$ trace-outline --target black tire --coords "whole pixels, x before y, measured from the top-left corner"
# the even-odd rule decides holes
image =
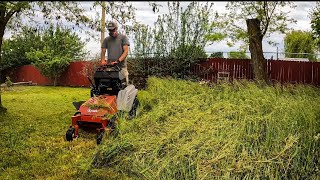
[[[103,138],[104,132],[102,132],[104,131],[100,132],[97,134],[97,138],[96,139],[97,145],[101,144]]]
[[[90,97],[93,97],[94,95],[92,88],[90,92]]]
[[[66,140],[69,141],[73,141],[73,137],[74,135],[75,129],[70,127],[67,131],[66,134]]]
[[[137,115],[137,110],[140,104],[139,99],[138,101],[137,96],[134,100],[132,107],[133,108],[129,111],[129,115],[128,120],[130,120],[136,117]]]
[[[113,116],[109,121],[108,125],[106,126],[112,130],[116,129],[115,128],[115,121],[117,120],[116,116]]]

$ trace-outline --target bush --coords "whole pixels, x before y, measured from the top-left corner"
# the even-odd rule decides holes
[[[7,87],[11,87],[13,85],[12,81],[11,81],[9,76],[7,76],[5,82],[5,83]]]

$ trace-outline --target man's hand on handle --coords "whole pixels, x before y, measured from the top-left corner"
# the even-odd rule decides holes
[[[117,65],[118,63],[118,61],[113,61],[115,62],[111,62],[111,65]]]
[[[106,60],[102,60],[101,63],[101,65],[106,65],[107,63],[107,61]]]
[[[111,65],[117,65],[119,62],[119,60],[115,61],[114,61],[109,64]],[[101,65],[107,65],[107,63],[108,65],[107,60],[102,60],[101,63]]]

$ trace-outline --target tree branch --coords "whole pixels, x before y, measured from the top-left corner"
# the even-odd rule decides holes
[[[277,1],[275,2],[273,3],[275,3],[272,10],[270,14],[270,15],[269,17],[266,13],[266,24],[264,29],[262,33],[262,36],[265,36],[266,32],[267,32],[270,21],[273,14],[278,3]],[[267,3],[267,1],[264,2]]]

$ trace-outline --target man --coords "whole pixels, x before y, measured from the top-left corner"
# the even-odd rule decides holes
[[[111,22],[107,24],[107,28],[109,32],[109,36],[105,38],[102,44],[101,51],[101,63],[102,65],[107,64],[114,64],[118,63],[118,65],[121,69],[121,73],[126,77],[126,81],[127,85],[129,84],[129,80],[128,75],[126,58],[128,54],[128,51],[130,44],[127,36],[118,33],[118,27],[117,23],[113,22]],[[107,53],[108,57],[106,62],[105,56],[106,50],[107,49],[108,49]]]

